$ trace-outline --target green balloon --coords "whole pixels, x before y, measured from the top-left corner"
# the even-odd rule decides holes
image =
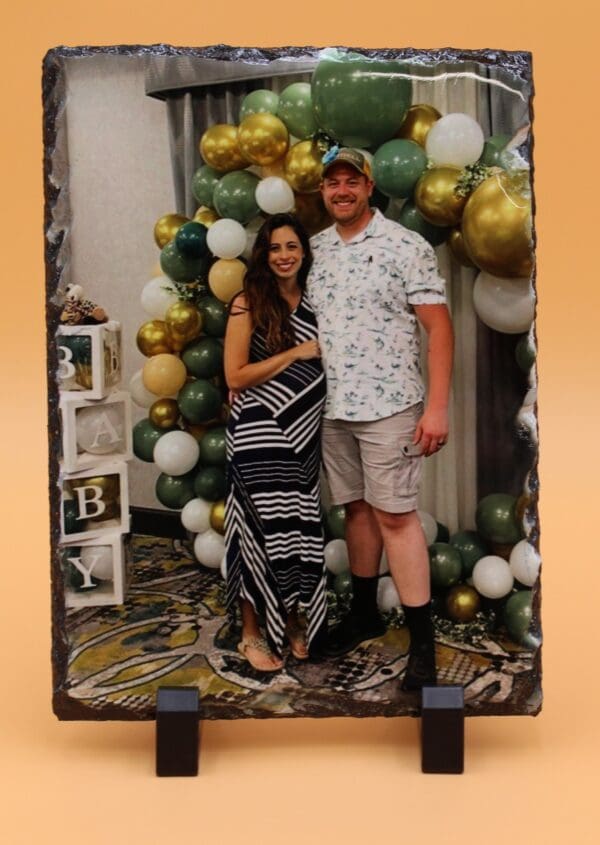
[[[65,500],[63,503],[63,508],[64,530],[65,535],[77,533],[83,530],[84,520],[79,521],[79,512],[78,505],[76,500]]]
[[[398,198],[405,198],[410,196],[419,178],[426,168],[427,164],[427,156],[423,148],[418,144],[412,141],[403,139],[395,139],[385,143],[377,149],[373,159],[373,177],[378,189],[389,197]]]
[[[304,82],[296,82],[287,87],[280,93],[277,115],[286,126],[290,134],[301,140],[307,139],[313,136],[317,130],[317,124],[314,116],[310,83]]]
[[[475,517],[476,524],[478,532],[489,542],[500,544],[515,544],[523,537],[515,515],[516,497],[499,493],[486,496],[478,504]]]
[[[209,430],[202,437],[199,442],[200,448],[200,463],[209,466],[224,466],[226,461],[226,431],[224,427],[220,426]]]
[[[436,537],[435,542],[440,543],[448,543],[450,538],[449,529],[443,524],[436,520],[437,528],[438,528]]]
[[[531,369],[536,359],[536,352],[534,347],[530,340],[529,335],[527,334],[519,339],[515,349],[515,356],[517,364],[522,371],[527,374]]]
[[[138,422],[133,428],[133,449],[134,453],[140,460],[151,463],[153,462],[153,453],[156,443],[168,430],[173,431],[176,427],[169,429],[162,429],[154,425],[150,420],[146,418]]]
[[[215,188],[213,196],[214,206],[218,214],[223,218],[231,218],[245,225],[261,212],[255,198],[256,188],[260,181],[258,177],[246,170],[238,170],[225,174]]]
[[[199,424],[208,422],[216,417],[220,412],[222,401],[220,392],[215,386],[205,379],[198,379],[184,385],[179,392],[177,399],[179,408],[184,418],[192,424]]]
[[[350,572],[346,571],[336,575],[333,581],[333,589],[338,596],[349,596],[353,593],[352,584],[352,577]]]
[[[156,496],[160,503],[168,508],[175,509],[181,509],[195,496],[194,491],[194,480],[193,471],[184,475],[178,476],[174,476],[161,473],[156,482],[155,490]]]
[[[431,583],[434,588],[446,588],[452,586],[460,581],[462,572],[462,563],[461,556],[458,550],[448,543],[436,543],[429,546]]]
[[[194,482],[194,489],[195,495],[208,501],[216,501],[224,498],[227,490],[226,477],[225,471],[220,467],[214,467],[212,466],[203,468],[196,474]]]
[[[312,76],[311,89],[315,118],[320,128],[343,145],[362,148],[381,144],[391,138],[399,128],[411,103],[412,87],[410,79],[401,77],[408,72],[408,67],[398,62],[371,60],[357,54],[332,50],[327,52],[318,64]]]
[[[337,506],[332,506],[326,514],[326,526],[332,539],[345,539],[345,508],[342,504]]]
[[[450,233],[452,227],[446,227],[436,226],[428,222],[421,214],[412,200],[407,200],[404,204],[398,218],[398,222],[407,228],[418,233],[423,237],[433,246],[438,246],[446,240]]]
[[[58,346],[65,347],[71,352],[71,357],[70,361],[72,364],[91,365],[92,361],[92,340],[89,334],[79,335],[66,335],[60,334],[58,337]]]
[[[498,134],[490,137],[485,142],[482,154],[479,160],[480,163],[489,167],[498,166],[502,166],[501,161],[501,154],[507,144],[510,140],[510,136],[505,134]]]
[[[259,113],[270,113],[276,115],[278,110],[279,96],[273,91],[266,89],[258,89],[247,95],[242,102],[239,119],[240,123],[246,118],[251,115]]]
[[[533,645],[532,639],[528,634],[532,618],[532,590],[520,590],[512,595],[504,605],[503,620],[510,636],[518,643],[529,646]]]
[[[182,355],[182,359],[189,373],[198,378],[210,379],[218,375],[222,371],[223,355],[223,346],[217,339],[210,337],[202,337],[201,339],[186,348]]]
[[[203,330],[206,335],[213,337],[224,337],[228,314],[226,305],[215,297],[210,295],[200,299],[198,307],[203,318]]]
[[[471,576],[473,569],[478,560],[491,553],[488,545],[478,533],[474,531],[466,530],[457,532],[450,537],[450,544],[456,548],[460,553],[462,560],[463,567],[462,576],[465,579]]]
[[[223,174],[208,165],[202,165],[194,174],[191,185],[192,192],[195,198],[201,206],[214,207],[213,202],[213,193],[216,186]]]
[[[171,280],[178,282],[189,282],[202,277],[206,276],[210,262],[209,256],[205,256],[200,258],[188,258],[181,253],[174,239],[162,249],[160,257],[160,264],[163,271]]]
[[[191,221],[182,225],[178,230],[175,237],[175,244],[181,255],[188,259],[199,259],[208,256],[209,253],[206,240],[208,231],[207,227],[200,223],[195,221]]]

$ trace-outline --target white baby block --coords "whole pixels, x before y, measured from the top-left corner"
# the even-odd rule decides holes
[[[60,390],[82,398],[95,400],[103,398],[120,383],[122,370],[121,355],[121,326],[119,322],[112,320],[99,325],[63,325],[58,328],[57,335],[58,369],[57,376]]]
[[[61,473],[60,479],[61,491],[61,542],[72,543],[114,533],[127,533],[130,529],[127,464],[121,462],[107,463],[74,473]]]
[[[62,426],[62,439],[63,469],[67,472],[74,472],[89,467],[101,467],[104,463],[119,460],[127,461],[133,458],[131,401],[129,393],[122,391],[117,391],[108,395],[105,399],[94,401],[73,397],[72,393],[61,394],[60,407]]]
[[[124,546],[123,535],[115,533],[110,533],[100,538],[85,540],[77,544],[62,546],[60,552],[65,588],[65,603],[67,608],[76,608],[123,604],[124,600],[126,580]]]

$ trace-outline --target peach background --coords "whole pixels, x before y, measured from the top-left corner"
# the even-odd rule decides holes
[[[522,0],[492,4],[456,0],[441,5],[391,2],[358,5],[310,0],[277,4],[240,3],[156,2],[34,2],[10,5],[3,15],[2,225],[2,509],[3,608],[0,637],[2,680],[1,708],[2,810],[0,830],[6,843],[174,843],[185,840],[221,843],[345,843],[403,841],[469,843],[597,842],[600,675],[595,664],[600,566],[596,536],[600,354],[594,317],[600,306],[596,253],[598,115],[595,14],[592,1],[576,0],[556,10]],[[298,44],[532,49],[536,95],[535,147],[539,275],[540,403],[545,649],[545,709],[539,718],[474,719],[467,722],[466,774],[462,777],[422,776],[419,771],[417,721],[396,719],[215,723],[205,725],[199,779],[159,781],[153,777],[153,724],[58,723],[50,713],[50,666],[44,358],[40,64],[46,49],[59,44],[160,43]]]

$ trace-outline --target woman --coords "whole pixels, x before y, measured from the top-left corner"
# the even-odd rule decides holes
[[[228,465],[228,490],[225,519],[227,556],[227,606],[231,612],[240,601],[242,621],[242,639],[237,648],[254,668],[265,672],[281,669],[283,648],[286,639],[295,658],[307,659],[310,642],[326,618],[326,604],[319,482],[320,444],[320,418],[325,398],[325,381],[318,348],[316,319],[305,295],[306,280],[312,259],[307,234],[291,214],[277,214],[268,219],[258,233],[241,293],[232,300],[225,341],[225,377],[234,397],[227,433]],[[307,627],[301,625],[298,610],[307,613]],[[259,617],[265,620],[266,639],[260,634]]]

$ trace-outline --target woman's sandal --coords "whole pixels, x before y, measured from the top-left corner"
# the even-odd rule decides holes
[[[283,662],[273,654],[267,642],[261,637],[246,637],[241,640],[236,647],[238,651],[247,661],[252,667],[258,671],[267,672],[274,672],[283,669]],[[254,649],[269,657],[276,662],[267,667],[257,665],[255,661],[248,656],[248,649]]]
[[[298,660],[306,660],[309,656],[308,644],[305,629],[296,622],[287,621],[286,631],[291,653]]]

